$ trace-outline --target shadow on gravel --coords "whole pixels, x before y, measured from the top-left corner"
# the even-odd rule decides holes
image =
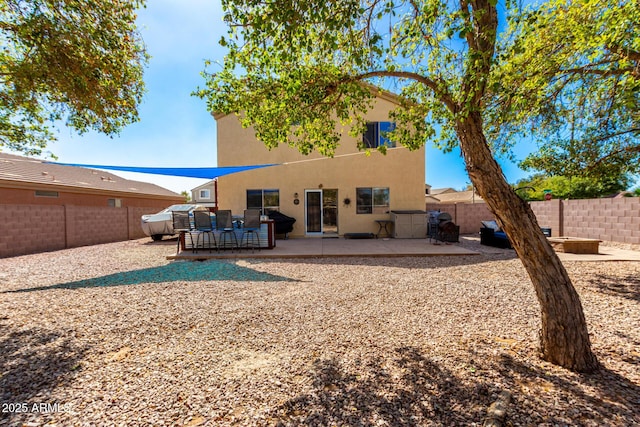
[[[19,330],[0,325],[0,373],[0,401],[3,405],[0,417],[0,425],[23,425],[29,416],[38,416],[44,412],[57,412],[65,409],[68,402],[51,401],[51,391],[72,381],[75,372],[88,349],[75,344],[69,334],[62,331],[53,331],[36,328]]]
[[[495,367],[502,377],[508,381],[515,392],[515,401],[512,410],[519,412],[519,417],[529,425],[594,425],[627,426],[640,424],[640,387],[621,375],[604,367],[592,374],[578,374],[569,372],[558,375],[541,364],[539,366],[523,363],[503,354],[501,363]]]
[[[147,246],[176,246],[178,237],[174,237],[166,238],[166,237],[163,239],[158,241],[154,241],[149,238],[150,239],[141,244]]]
[[[315,258],[287,258],[277,259],[277,261],[290,263],[293,264],[309,264],[333,266],[347,265],[352,266],[376,266],[400,268],[405,268],[413,270],[418,269],[422,269],[427,270],[448,267],[460,267],[478,265],[489,262],[513,260],[518,258],[512,250],[511,253],[502,253],[490,254],[480,253],[476,255],[459,255],[415,256],[387,257],[373,256],[369,257],[365,256],[360,257],[346,256],[323,257]],[[276,261],[276,258],[263,261],[265,262]]]
[[[234,262],[218,261],[206,261],[204,262],[174,262],[162,266],[123,272],[82,280],[47,286],[35,287],[3,292],[7,293],[14,293],[40,291],[55,289],[70,289],[135,285],[150,283],[205,281],[263,281],[271,282],[294,281],[294,279],[257,271],[250,268],[238,265]]]
[[[280,426],[291,425],[323,426],[328,425],[355,426],[384,425],[399,426],[442,425],[469,425],[474,422],[481,423],[484,417],[486,408],[491,402],[491,394],[500,390],[491,390],[492,385],[481,381],[470,387],[461,383],[452,372],[425,357],[419,350],[411,347],[397,349],[392,361],[377,359],[358,369],[358,375],[342,371],[337,360],[319,360],[314,365],[313,392],[292,399],[274,409],[273,414]],[[388,372],[388,364],[392,365],[393,372]]]
[[[360,426],[388,425],[397,426],[447,425],[482,425],[488,408],[502,389],[512,392],[512,401],[508,407],[504,425],[600,425],[619,426],[640,425],[640,387],[621,375],[605,368],[593,374],[586,375],[578,374],[545,364],[518,360],[503,349],[497,352],[498,343],[480,341],[480,351],[461,352],[442,362],[428,358],[421,350],[411,347],[400,348],[385,358],[376,358],[347,373],[335,359],[317,360],[310,375],[314,389],[308,393],[295,397],[272,409],[271,415],[277,426],[322,426],[327,425]]]
[[[616,296],[640,302],[640,277],[631,274],[624,277],[617,277],[612,275],[602,274],[595,274],[588,282],[599,291],[605,294]]]

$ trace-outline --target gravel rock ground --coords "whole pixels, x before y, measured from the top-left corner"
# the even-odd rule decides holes
[[[579,376],[538,359],[537,346],[540,312],[530,280],[512,251],[482,248],[475,238],[464,237],[460,244],[483,253],[466,257],[261,260],[217,260],[202,262],[170,262],[164,258],[174,251],[174,242],[129,241],[0,260],[0,425],[117,426],[296,426],[379,426],[482,425],[486,409],[503,389],[514,394],[504,423],[511,426],[537,425],[624,426],[640,425],[640,262],[565,263],[582,300],[594,349],[604,368],[598,373]]]

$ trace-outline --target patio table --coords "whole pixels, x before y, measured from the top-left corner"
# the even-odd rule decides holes
[[[391,231],[389,230],[388,226],[394,222],[391,220],[375,220],[375,221],[378,225],[378,231],[376,234],[376,238],[379,238],[380,234],[384,228],[385,235],[386,233],[385,237],[392,237]]]

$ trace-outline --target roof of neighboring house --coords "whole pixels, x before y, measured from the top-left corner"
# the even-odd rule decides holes
[[[428,203],[440,203],[440,200],[435,197],[431,195],[426,195],[425,198],[425,202]]]
[[[606,197],[615,198],[632,197],[635,195],[631,192],[627,191],[623,191],[616,193],[609,196],[604,196]]]
[[[206,189],[211,188],[216,185],[215,184],[216,179],[213,179],[209,181],[196,187],[191,189],[192,193],[194,191],[197,191],[201,189]]]
[[[10,184],[21,187],[38,185],[63,189],[70,191],[81,188],[83,192],[91,190],[98,192],[132,193],[139,196],[146,195],[169,197],[181,197],[180,195],[169,190],[154,184],[126,179],[104,171],[80,167],[57,165],[38,159],[8,154],[0,152],[0,186],[6,186]]]
[[[444,193],[453,193],[458,192],[454,189],[449,187],[445,188],[432,188],[430,192],[431,195],[438,195]]]
[[[435,194],[433,193],[426,196],[426,201],[433,203],[474,203],[483,202],[483,199],[476,193],[470,190],[466,191],[462,191],[442,192]]]

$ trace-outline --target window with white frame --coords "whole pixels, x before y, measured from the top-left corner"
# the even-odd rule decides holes
[[[247,192],[247,209],[260,209],[262,214],[266,214],[271,211],[279,211],[279,189],[249,189]]]
[[[363,187],[359,188],[356,188],[356,214],[379,214],[388,213],[390,204],[389,201],[389,188],[377,187]]]
[[[210,189],[200,189],[199,192],[199,200],[210,200],[211,197],[211,193]]]
[[[367,148],[376,148],[380,146],[386,146],[387,148],[391,148],[395,147],[395,143],[388,139],[386,133],[393,131],[397,125],[393,122],[368,122],[366,131],[363,135],[363,146]]]

